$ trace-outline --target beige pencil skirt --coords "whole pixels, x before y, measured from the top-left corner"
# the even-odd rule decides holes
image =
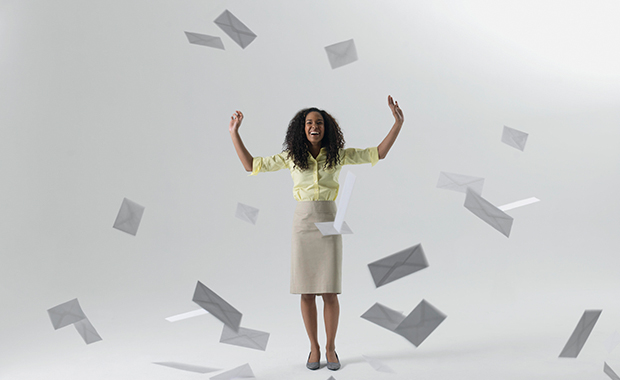
[[[332,201],[298,201],[293,218],[291,267],[291,278],[290,293],[295,294],[302,294],[341,293],[342,261],[342,239],[341,235],[323,236],[314,223],[334,221],[336,210],[336,204]]]

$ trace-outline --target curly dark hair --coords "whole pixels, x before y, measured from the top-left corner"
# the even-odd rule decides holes
[[[330,169],[340,164],[339,149],[344,148],[345,142],[342,132],[335,118],[325,111],[314,107],[299,110],[290,122],[287,131],[283,146],[283,150],[288,153],[289,158],[293,160],[295,167],[302,171],[308,169],[309,165],[308,163],[309,145],[305,131],[305,124],[306,116],[311,112],[317,112],[322,115],[324,122],[324,135],[321,141],[321,146],[326,148],[327,154],[326,162],[324,168]]]

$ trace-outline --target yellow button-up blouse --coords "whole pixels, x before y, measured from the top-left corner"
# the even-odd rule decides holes
[[[342,165],[349,165],[371,163],[373,167],[379,160],[377,147],[362,149],[351,148],[345,149],[340,149],[341,164],[331,169],[325,169],[324,167],[326,160],[326,150],[322,147],[316,159],[308,153],[309,169],[302,171],[294,167],[294,161],[288,157],[288,153],[284,152],[268,157],[253,157],[253,170],[251,175],[255,175],[260,172],[266,172],[277,171],[285,168],[289,168],[294,183],[293,192],[294,198],[298,201],[308,201],[335,200],[338,194],[339,186],[338,180]]]

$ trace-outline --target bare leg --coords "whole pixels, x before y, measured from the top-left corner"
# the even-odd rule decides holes
[[[340,309],[337,294],[333,293],[322,294],[324,305],[324,315],[326,334],[327,341],[326,346],[326,354],[328,362],[337,362],[338,360],[335,354],[335,339],[338,326],[339,315]]]
[[[313,294],[301,294],[301,310],[304,323],[311,345],[311,353],[308,362],[318,362],[320,359],[320,348],[317,335],[317,312],[315,299],[317,295]]]

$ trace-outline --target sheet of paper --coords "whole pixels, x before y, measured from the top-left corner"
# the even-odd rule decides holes
[[[569,339],[559,356],[559,357],[572,358],[576,358],[579,354],[585,344],[597,321],[602,311],[603,310],[585,310],[582,316]]]
[[[198,280],[193,298],[193,301],[235,331],[239,330],[242,314],[214,292],[199,281]]]
[[[82,320],[86,318],[86,316],[82,310],[77,299],[72,299],[72,300],[65,302],[47,310],[51,320],[53,326],[55,330],[73,324]]]
[[[237,333],[228,326],[224,325],[220,339],[220,343],[235,345],[243,347],[265,351],[269,338],[270,334],[266,332],[240,327]]]
[[[413,246],[388,256],[367,265],[377,288],[411,274],[429,266],[428,262],[426,258],[421,243]]]
[[[614,331],[614,332],[605,342],[605,346],[608,353],[611,353],[620,343],[620,333],[617,332],[619,331]]]
[[[206,310],[202,309],[198,309],[196,310],[180,314],[165,318],[166,320],[170,322],[174,322],[191,318],[202,315],[209,314]]]
[[[340,188],[339,195],[339,201],[335,217],[334,222],[325,222],[315,223],[315,224],[322,234],[324,236],[343,234],[351,234],[353,233],[344,220],[352,192],[356,177],[352,172],[347,172],[344,185]]]
[[[396,328],[394,332],[402,336],[418,347],[445,319],[446,315],[441,312],[425,300],[422,300],[416,307]]]
[[[339,235],[346,234],[354,234],[350,228],[346,222],[343,223],[342,227],[340,232],[336,230],[333,222],[320,222],[315,224],[323,236]]]
[[[466,193],[467,188],[471,188],[475,192],[478,194],[481,194],[483,189],[484,183],[484,178],[476,177],[453,173],[445,172],[441,172],[436,187],[442,189],[450,190],[463,193]]]
[[[507,204],[497,207],[497,208],[502,211],[506,211],[534,203],[541,201],[537,198],[533,197]]]
[[[184,31],[188,39],[189,43],[194,44],[225,50],[223,43],[220,37],[200,34]]]
[[[374,305],[363,314],[362,313],[361,318],[365,319],[380,326],[389,330],[393,332],[398,326],[401,323],[405,320],[406,316],[398,311],[391,309],[379,303],[375,303]]]
[[[363,359],[367,361],[370,366],[374,369],[379,372],[391,373],[395,373],[396,372],[384,363],[377,359],[362,355]]]
[[[348,40],[333,44],[325,47],[326,52],[332,69],[335,69],[345,65],[349,64],[358,60],[355,44],[353,39]]]
[[[74,323],[76,329],[85,342],[86,344],[90,344],[102,340],[102,339],[88,318],[86,318]]]
[[[608,375],[612,380],[620,380],[620,375],[619,377],[605,361],[604,363],[604,367],[603,369],[604,373]]]
[[[335,229],[339,232],[341,231],[345,216],[351,196],[356,177],[353,173],[349,171],[346,176],[344,186],[339,193],[340,197],[334,222]]]
[[[116,219],[112,227],[122,231],[135,236],[139,227],[144,211],[145,207],[142,206],[126,198],[124,198],[119,211]]]
[[[464,207],[469,210],[485,222],[506,236],[509,237],[513,222],[513,218],[508,215],[499,209],[470,189],[467,189]]]
[[[252,370],[249,364],[245,364],[210,378],[212,380],[229,380],[236,379],[255,378]]]
[[[221,369],[194,365],[184,363],[172,362],[152,362],[155,364],[181,370],[198,373],[205,374],[203,373],[215,372]]]
[[[519,150],[524,151],[525,146],[527,141],[528,135],[527,133],[511,128],[504,126],[501,140],[502,142]]]
[[[259,209],[241,203],[237,203],[237,207],[235,215],[238,218],[252,224],[256,225]]]
[[[225,10],[219,17],[213,21],[232,39],[242,48],[244,49],[258,36],[251,31],[251,30],[229,11]]]

